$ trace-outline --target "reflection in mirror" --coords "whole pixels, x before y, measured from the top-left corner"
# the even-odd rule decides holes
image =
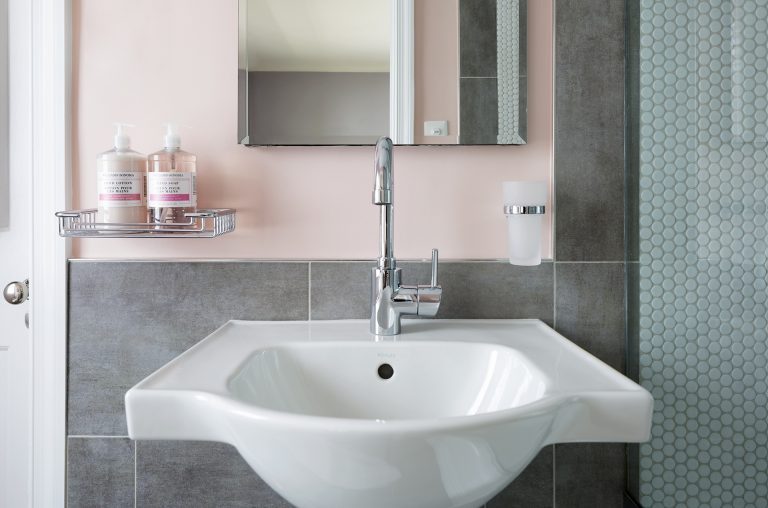
[[[398,144],[524,144],[526,135],[526,0],[240,0],[239,29],[239,142],[250,145],[371,145],[385,132]]]

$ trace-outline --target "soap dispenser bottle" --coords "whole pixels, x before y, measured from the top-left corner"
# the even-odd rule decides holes
[[[98,221],[106,223],[146,223],[147,218],[146,195],[146,175],[147,161],[146,156],[130,149],[130,139],[125,132],[126,124],[116,124],[116,133],[114,139],[114,147],[98,156],[97,163]]]
[[[149,163],[147,176],[148,194],[148,209],[149,223],[186,223],[190,221],[184,214],[196,211],[197,200],[196,177],[196,156],[180,149],[181,141],[175,125],[168,123],[165,138],[164,149],[149,155],[148,159]]]

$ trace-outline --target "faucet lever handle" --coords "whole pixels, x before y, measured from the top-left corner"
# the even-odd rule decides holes
[[[430,286],[434,288],[438,286],[438,266],[439,262],[438,257],[438,249],[432,249],[431,270],[431,281]]]
[[[417,299],[418,303],[417,314],[424,317],[434,317],[437,313],[441,302],[442,290],[438,283],[438,250],[433,248],[432,252],[431,275],[431,282],[429,286],[425,285],[417,285]]]

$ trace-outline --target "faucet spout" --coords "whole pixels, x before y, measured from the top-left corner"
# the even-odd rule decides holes
[[[375,151],[374,174],[373,204],[380,206],[380,222],[378,267],[382,269],[396,269],[396,264],[394,255],[393,194],[393,143],[389,137],[381,137],[377,142]]]

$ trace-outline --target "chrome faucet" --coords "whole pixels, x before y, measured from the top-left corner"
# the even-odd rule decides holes
[[[442,289],[437,281],[438,261],[438,250],[433,248],[431,281],[430,285],[401,285],[401,269],[396,266],[393,243],[394,238],[393,215],[393,143],[388,137],[382,137],[377,142],[375,152],[373,204],[380,206],[380,246],[377,266],[372,269],[371,314],[370,328],[374,335],[396,335],[400,333],[402,315],[417,315],[427,317],[435,317],[441,301]]]

